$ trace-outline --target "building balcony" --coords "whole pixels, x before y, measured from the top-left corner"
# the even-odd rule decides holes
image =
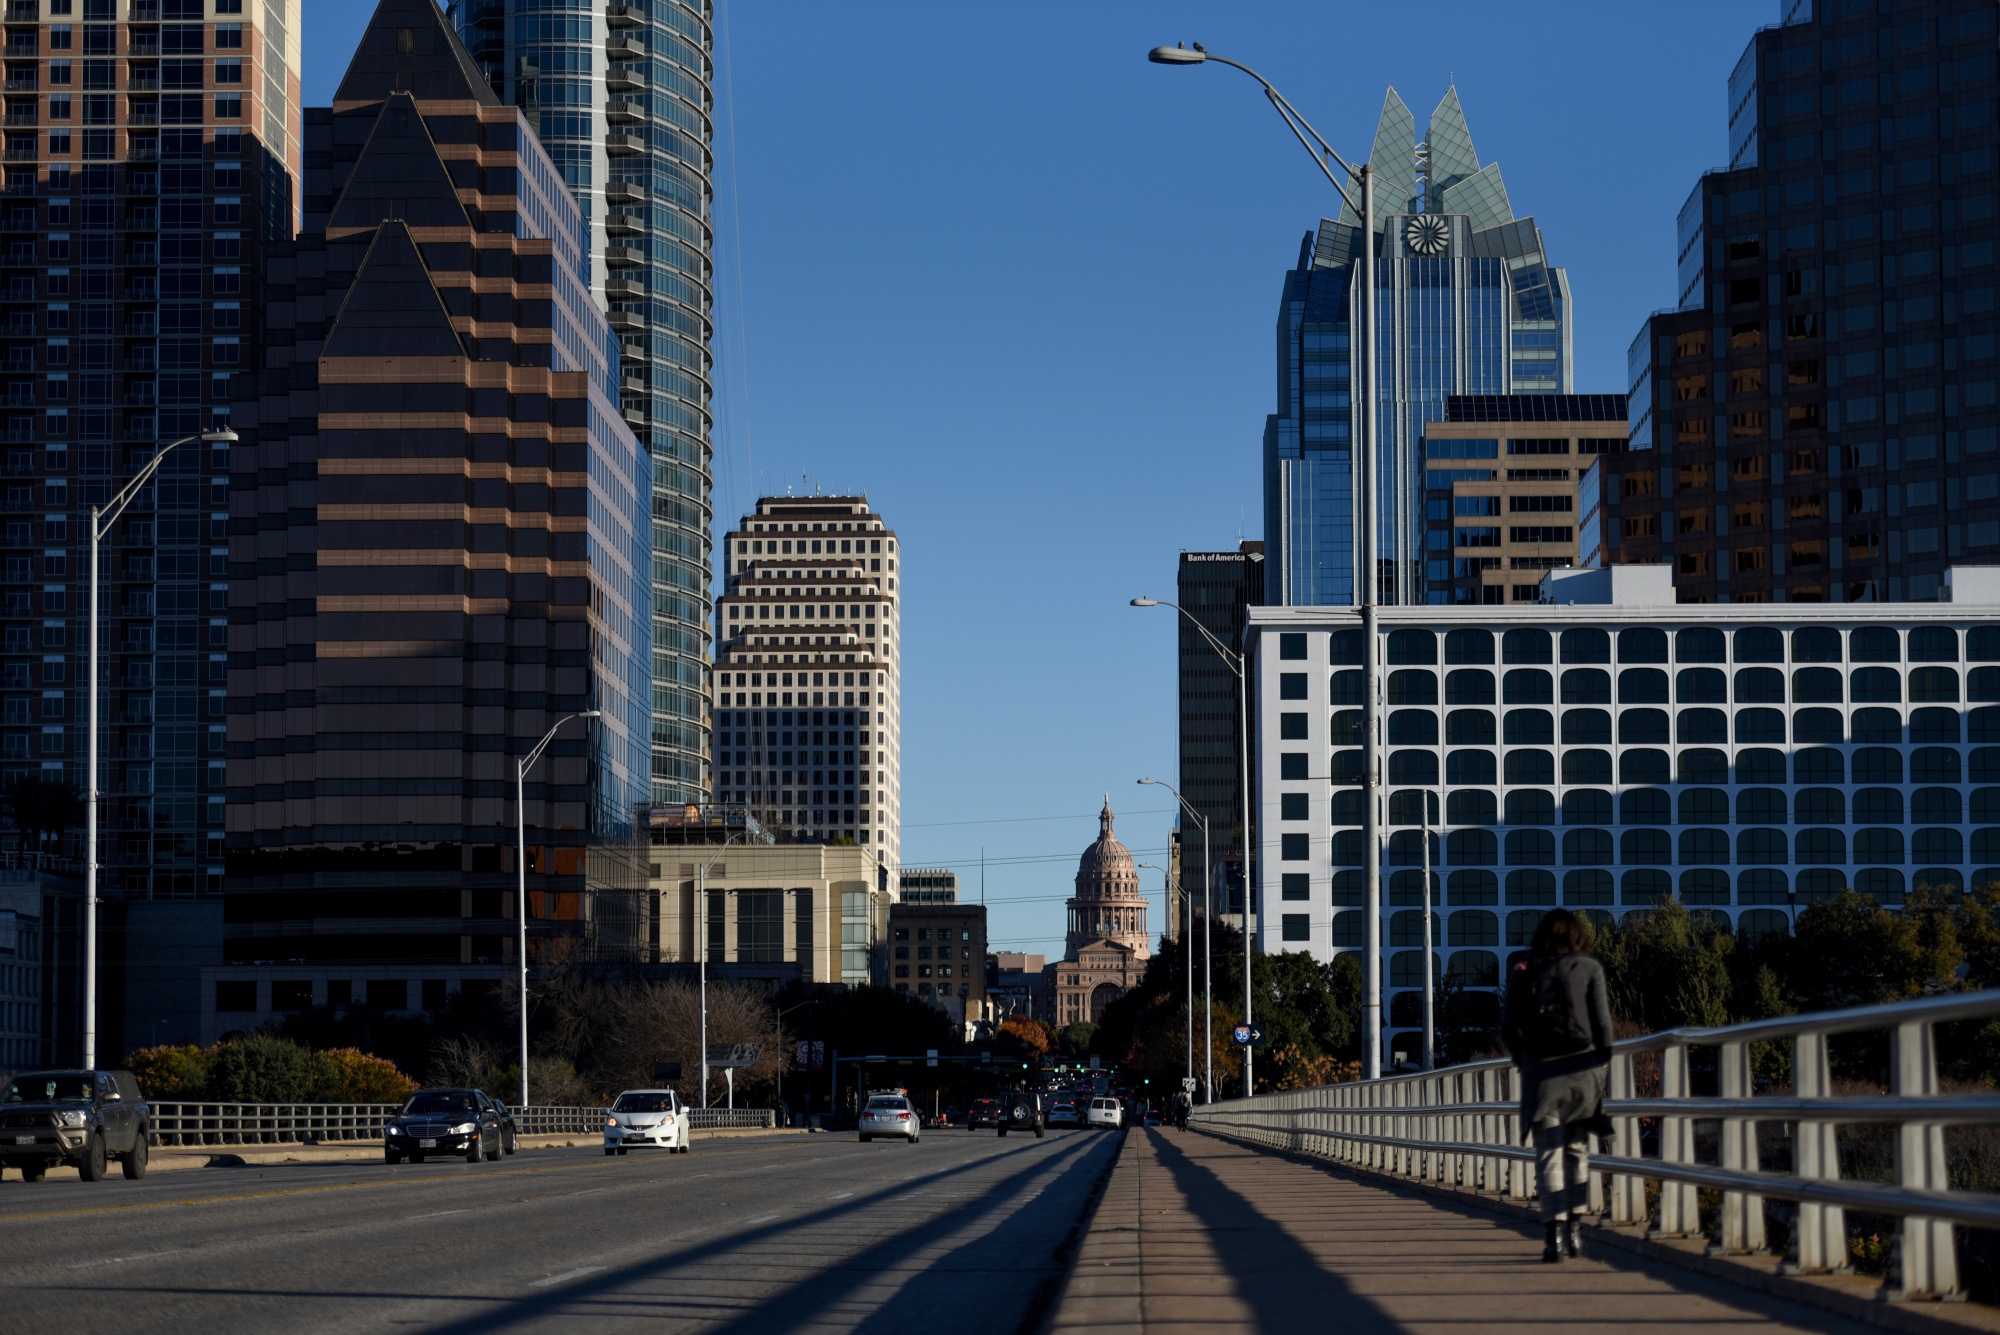
[[[127,92],[157,92],[160,88],[160,79],[157,67],[143,67],[134,66],[128,71]]]
[[[9,92],[33,92],[39,89],[38,71],[33,68],[20,71],[9,69],[5,77],[4,84],[0,84],[0,89]]]
[[[606,17],[608,25],[613,28],[626,28],[644,26],[647,20],[643,13],[631,6],[625,5],[611,5],[606,8]]]
[[[606,281],[604,293],[607,300],[628,299],[642,299],[647,294],[643,285],[626,278],[613,278]]]
[[[614,66],[608,71],[606,80],[607,88],[616,91],[644,90],[649,86],[642,73],[631,67],[620,67]]]
[[[157,57],[160,53],[160,43],[157,31],[134,31],[130,33],[127,55],[134,57]]]
[[[632,213],[613,213],[608,216],[606,222],[607,233],[613,236],[624,236],[643,235],[648,228],[644,215]]]
[[[8,162],[35,162],[38,158],[38,152],[34,145],[19,146],[10,144],[0,153],[0,158]]]
[[[4,124],[8,127],[35,127],[38,123],[38,116],[34,107],[30,106],[23,110],[8,110],[5,115]]]
[[[130,21],[155,23],[159,21],[159,7],[158,0],[131,0]]]
[[[613,329],[622,332],[638,332],[644,329],[646,323],[641,316],[632,311],[614,311],[608,317],[608,322]]]
[[[647,58],[647,52],[644,45],[626,36],[613,36],[607,41],[605,50],[608,60],[642,60]]]
[[[606,247],[605,258],[607,265],[616,266],[626,266],[646,264],[647,257],[644,251],[635,247],[611,245]]]
[[[642,204],[648,201],[649,196],[644,186],[635,183],[622,181],[614,181],[607,184],[604,190],[604,197],[609,204]]]
[[[38,0],[8,0],[6,15],[6,23],[38,23],[40,19],[40,8]]]
[[[4,55],[9,58],[33,58],[39,55],[38,35],[34,34],[10,34],[4,45]]]
[[[613,132],[607,134],[604,141],[607,152],[613,155],[627,155],[641,153],[647,149],[648,143],[643,137],[634,134]]]

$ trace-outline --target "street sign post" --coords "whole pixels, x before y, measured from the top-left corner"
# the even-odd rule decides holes
[[[936,1049],[927,1049],[926,1054],[928,1067],[935,1068],[938,1064],[938,1053]]]
[[[1243,1047],[1252,1047],[1261,1045],[1264,1037],[1262,1027],[1255,1024],[1239,1024],[1234,1027],[1233,1036],[1237,1045]]]
[[[1181,1085],[1184,1093],[1192,1096],[1196,1089],[1198,1083],[1196,1078],[1191,1076],[1182,1077]]]
[[[726,1107],[733,1109],[733,1069],[753,1067],[761,1056],[763,1044],[709,1044],[707,1066],[724,1070],[728,1090]]]

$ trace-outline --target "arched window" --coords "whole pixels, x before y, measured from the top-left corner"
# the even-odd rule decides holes
[[[1553,719],[1550,710],[1534,708],[1513,708],[1506,711],[1503,721],[1503,735],[1505,743],[1510,746],[1553,744],[1554,739]]]
[[[1665,710],[1653,708],[1626,708],[1620,713],[1618,722],[1619,742],[1625,745],[1663,744],[1669,741],[1668,720]]]
[[[1534,784],[1549,785],[1554,783],[1555,768],[1553,754],[1547,750],[1533,749],[1510,750],[1505,756],[1504,769],[1507,783],[1525,785]]]
[[[1762,743],[1784,744],[1785,739],[1785,719],[1782,711],[1772,708],[1753,708],[1739,709],[1735,715],[1736,739],[1739,744]]]
[[[1628,829],[1621,836],[1621,864],[1628,866],[1666,866],[1672,863],[1671,838],[1667,831],[1655,829]]]
[[[1397,709],[1390,712],[1388,723],[1388,740],[1390,745],[1435,745],[1438,740],[1437,716],[1433,711],[1416,709]]]
[[[1764,937],[1774,935],[1789,935],[1790,926],[1787,914],[1781,911],[1765,909],[1742,912],[1738,917],[1736,930],[1739,941],[1746,946],[1753,945]]]
[[[1596,668],[1572,668],[1563,672],[1561,679],[1561,697],[1564,704],[1607,704],[1611,702],[1611,685],[1609,672]]]
[[[1423,669],[1405,668],[1389,673],[1386,698],[1391,705],[1434,705],[1438,703],[1436,673]]]
[[[1551,637],[1547,631],[1533,628],[1517,628],[1505,632],[1502,638],[1502,661],[1511,664],[1545,664],[1551,662]]]
[[[1913,709],[1910,713],[1909,740],[1916,743],[1956,743],[1960,740],[1959,711],[1953,708],[1932,706]]]
[[[1499,960],[1494,952],[1483,950],[1464,950],[1453,953],[1447,967],[1447,979],[1457,986],[1465,988],[1495,988],[1499,982]],[[1470,996],[1462,996],[1462,1000],[1470,1000]]]
[[[1621,903],[1627,906],[1648,906],[1663,903],[1672,896],[1672,880],[1669,872],[1653,869],[1638,869],[1623,872],[1621,883]]]
[[[1611,755],[1608,751],[1593,749],[1570,749],[1563,752],[1561,771],[1564,785],[1611,784],[1613,771]]]
[[[1839,710],[1828,708],[1801,708],[1795,710],[1792,718],[1794,741],[1803,744],[1824,744],[1839,745],[1846,740],[1844,722]]]
[[[1905,860],[1904,836],[1901,830],[1894,828],[1870,828],[1857,831],[1854,838],[1854,862],[1859,863],[1901,865]]]
[[[1507,946],[1512,947],[1525,947],[1530,945],[1544,913],[1533,910],[1516,910],[1507,915]]]
[[[1449,920],[1449,945],[1454,947],[1469,946],[1494,946],[1499,944],[1499,922],[1497,914],[1482,910],[1464,910],[1451,913]]]
[[[1802,907],[1829,901],[1838,895],[1847,885],[1846,873],[1834,868],[1814,868],[1800,871],[1796,876],[1797,899]]]
[[[1797,822],[1801,824],[1824,824],[1841,825],[1846,823],[1846,803],[1843,791],[1833,788],[1808,788],[1799,791],[1794,804]]]
[[[1448,632],[1445,638],[1445,660],[1447,664],[1491,664],[1494,660],[1494,644],[1491,632],[1483,629],[1461,629]]]
[[[1390,957],[1390,986],[1400,988],[1422,988],[1424,981],[1424,953],[1420,950],[1411,950],[1398,953]],[[1441,960],[1434,953],[1433,958],[1434,967],[1433,972],[1435,985],[1442,985]],[[1413,944],[1421,945],[1420,935]],[[1416,1001],[1420,1006],[1421,998],[1417,996]]]
[[[1730,886],[1729,875],[1726,871],[1710,868],[1698,868],[1682,872],[1680,878],[1680,899],[1686,905],[1726,905],[1730,903]]]
[[[1497,805],[1494,795],[1490,792],[1478,789],[1455,789],[1448,794],[1446,809],[1446,823],[1450,825],[1489,825],[1497,822]]]
[[[1336,948],[1361,948],[1365,943],[1365,914],[1361,911],[1350,911],[1335,913],[1332,924],[1332,945]]]
[[[1562,717],[1562,741],[1565,746],[1609,744],[1612,739],[1610,714],[1607,710],[1592,708],[1573,708],[1564,711]]]
[[[1737,862],[1747,866],[1767,865],[1778,866],[1786,865],[1789,860],[1788,840],[1784,830],[1769,828],[1754,828],[1739,831],[1737,838]]]
[[[1927,828],[1916,830],[1912,837],[1912,860],[1918,864],[1944,863],[1955,864],[1963,862],[1963,841],[1958,830],[1951,828]]]
[[[1897,669],[1882,667],[1856,668],[1852,673],[1850,687],[1854,703],[1897,703],[1901,701],[1901,678]]]
[[[1841,751],[1831,748],[1822,747],[1802,749],[1794,753],[1793,765],[1796,784],[1838,784],[1844,782],[1845,764]]]
[[[1562,801],[1562,823],[1567,826],[1588,825],[1609,825],[1614,821],[1612,798],[1610,792],[1590,789],[1571,789],[1564,794]],[[1608,759],[1604,782],[1608,782]],[[1565,782],[1571,782],[1566,773]]]
[[[1612,873],[1594,868],[1565,872],[1563,890],[1563,903],[1567,906],[1607,906],[1614,902]]]
[[[1544,704],[1553,702],[1553,677],[1545,670],[1528,668],[1508,670],[1503,677],[1503,700],[1509,704]]]
[[[1749,627],[1734,631],[1734,658],[1737,663],[1781,663],[1785,661],[1782,633],[1770,627]]]
[[[1723,703],[1727,700],[1726,680],[1721,670],[1713,668],[1684,668],[1677,673],[1675,694],[1677,703]]]
[[[1669,755],[1662,749],[1636,748],[1622,752],[1618,758],[1619,783],[1624,784],[1656,784],[1670,782]],[[1996,773],[2000,773],[2000,764],[1996,764]]]
[[[1785,703],[1785,679],[1783,673],[1776,668],[1740,668],[1735,674],[1734,687],[1735,698],[1738,703]]]
[[[1963,822],[1963,806],[1959,790],[1954,787],[1929,787],[1917,789],[1911,796],[1911,822],[1919,824],[1959,824]]]
[[[1619,702],[1626,705],[1666,703],[1669,697],[1667,677],[1665,671],[1655,668],[1627,668],[1619,673]]]
[[[1491,704],[1495,702],[1495,686],[1493,672],[1479,669],[1458,669],[1447,672],[1445,682],[1446,704]]]
[[[1841,703],[1844,697],[1842,676],[1836,668],[1795,668],[1792,680],[1792,695],[1794,703]]]
[[[1437,638],[1433,631],[1422,629],[1400,629],[1390,631],[1387,637],[1387,663],[1394,665],[1420,664],[1433,666],[1437,661]]]
[[[1571,628],[1563,631],[1560,638],[1561,661],[1566,664],[1579,663],[1610,663],[1610,640],[1606,631],[1594,628]]]
[[[1724,637],[1720,630],[1707,627],[1690,627],[1679,630],[1675,637],[1675,660],[1681,663],[1720,663],[1726,661]]]
[[[1438,769],[1436,753],[1430,751],[1410,750],[1397,750],[1390,753],[1390,783],[1401,785],[1435,785],[1438,780]]]
[[[1792,634],[1792,662],[1797,663],[1838,663],[1842,661],[1840,635],[1837,630],[1825,627],[1796,629]]]
[[[1498,840],[1492,832],[1481,829],[1454,830],[1446,838],[1446,861],[1448,866],[1479,866],[1490,865],[1498,861]]]
[[[1788,882],[1786,874],[1782,871],[1760,868],[1743,872],[1739,877],[1738,890],[1738,902],[1742,904],[1783,904],[1788,902]]]
[[[1448,883],[1448,902],[1454,906],[1469,905],[1494,905],[1498,903],[1498,881],[1494,872],[1482,870],[1452,871]]]
[[[1930,746],[1913,749],[1910,759],[1910,781],[1916,783],[1960,783],[1960,755],[1956,748]]]
[[[1497,764],[1493,752],[1480,750],[1455,750],[1447,754],[1447,781],[1454,785],[1493,785],[1497,780]]]
[[[1670,797],[1663,789],[1648,788],[1629,790],[1619,795],[1620,822],[1627,825],[1650,824],[1666,825],[1672,821]]]
[[[1365,895],[1364,872],[1350,870],[1335,872],[1332,881],[1332,903],[1337,907],[1358,907],[1363,904]]]
[[[1682,745],[1728,742],[1727,722],[1724,711],[1712,708],[1687,708],[1679,711],[1677,718],[1677,739]]]
[[[1846,836],[1840,829],[1820,827],[1800,829],[1796,837],[1796,854],[1799,865],[1822,865],[1837,866],[1846,864]]]
[[[1506,864],[1510,866],[1546,866],[1555,863],[1555,844],[1553,834],[1549,831],[1533,829],[1519,829],[1509,831],[1506,838]]]
[[[1664,631],[1654,628],[1633,628],[1620,631],[1618,638],[1618,661],[1623,664],[1667,662],[1667,641]]]
[[[1566,830],[1563,839],[1563,865],[1574,867],[1598,867],[1614,865],[1614,849],[1612,837],[1608,830],[1594,829]]]
[[[1452,745],[1491,745],[1498,739],[1493,711],[1482,709],[1453,709],[1446,715],[1446,741]]]
[[[1881,905],[1893,907],[1902,905],[1905,897],[1905,880],[1902,872],[1890,868],[1870,867],[1857,872],[1854,879],[1854,887],[1859,893]]]
[[[1765,824],[1777,825],[1787,823],[1786,798],[1782,788],[1747,788],[1740,791],[1737,800],[1737,825]],[[1716,819],[1715,823],[1726,823],[1725,816]]]
[[[1391,866],[1417,867],[1424,861],[1425,832],[1415,829],[1395,830],[1388,839],[1388,861]],[[1434,866],[1440,861],[1438,835],[1432,832],[1428,837],[1430,845],[1430,860]]]
[[[1915,703],[1957,703],[1959,699],[1959,677],[1956,669],[1947,667],[1921,667],[1910,670],[1910,702]]]
[[[1727,866],[1730,860],[1729,837],[1725,829],[1684,829],[1679,836],[1679,863],[1684,866]]]
[[[1421,906],[1424,901],[1424,879],[1422,871],[1414,868],[1392,872],[1387,890],[1389,905]],[[1431,901],[1433,905],[1443,902],[1437,874],[1433,872]]]
[[[1536,869],[1525,869],[1509,872],[1506,884],[1506,902],[1510,905],[1553,905],[1555,901],[1555,878],[1552,872]]]

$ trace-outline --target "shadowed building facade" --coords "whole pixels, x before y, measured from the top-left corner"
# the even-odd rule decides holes
[[[204,1037],[305,1006],[361,1003],[390,1012],[440,1006],[451,991],[508,977],[514,957],[514,762],[564,715],[596,708],[603,718],[569,725],[527,779],[530,932],[543,940],[578,929],[586,844],[624,832],[647,791],[649,461],[618,414],[611,335],[582,278],[579,211],[517,111],[498,102],[430,0],[382,0],[330,109],[308,112],[304,235],[269,262],[271,346],[253,398],[240,405],[232,472],[229,870],[223,963],[212,969]]]

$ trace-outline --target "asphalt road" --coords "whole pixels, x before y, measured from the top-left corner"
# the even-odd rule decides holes
[[[1119,1133],[1053,1131],[1045,1138],[934,1130],[915,1146],[826,1134],[697,1142],[691,1154],[605,1157],[599,1148],[526,1151],[499,1164],[307,1165],[204,1170],[90,1184],[70,1178],[0,1184],[0,1328],[17,1335],[39,1332],[438,1332],[744,1331],[1017,1332],[1037,1321],[1060,1281],[1085,1206],[1116,1155]]]

